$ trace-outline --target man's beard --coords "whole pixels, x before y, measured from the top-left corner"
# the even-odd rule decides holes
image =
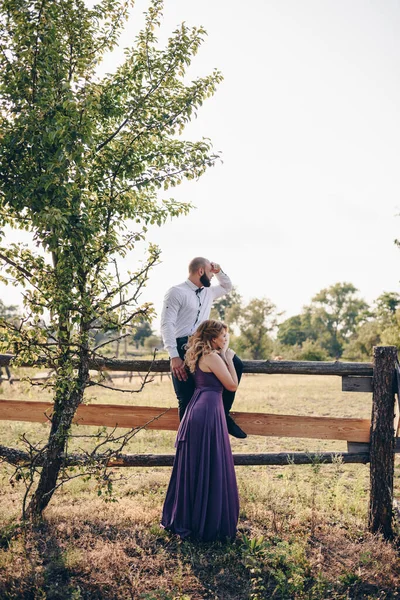
[[[200,281],[204,287],[210,287],[211,283],[211,281],[208,276],[204,273],[200,278]]]

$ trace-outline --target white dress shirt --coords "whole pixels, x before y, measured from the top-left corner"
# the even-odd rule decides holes
[[[161,318],[161,333],[164,345],[169,354],[170,358],[179,357],[178,353],[176,339],[192,335],[199,325],[209,318],[213,301],[231,291],[232,285],[230,278],[221,271],[215,274],[219,284],[208,287],[199,288],[188,279],[184,282],[169,289],[165,295]]]

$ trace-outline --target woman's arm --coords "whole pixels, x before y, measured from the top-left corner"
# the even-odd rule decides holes
[[[222,359],[225,363],[232,378],[236,386],[235,390],[229,390],[234,392],[238,386],[238,380],[236,370],[233,364],[233,358],[235,354],[233,350],[229,346],[230,336],[227,332],[224,347],[220,351],[220,355]]]
[[[237,375],[233,363],[233,359],[234,353],[229,348],[225,355],[226,360],[216,353],[209,354],[203,357],[203,364],[207,365],[211,372],[213,372],[220,381],[224,387],[226,389],[230,391],[236,391],[238,384]]]
[[[230,374],[237,388],[239,384],[236,370],[233,363],[233,360],[235,353],[232,349],[228,348],[225,353],[225,356],[222,356],[222,357],[226,364]]]

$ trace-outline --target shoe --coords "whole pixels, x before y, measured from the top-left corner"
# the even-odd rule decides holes
[[[230,415],[227,415],[227,426],[229,434],[230,434],[234,437],[242,439],[247,438],[247,434],[239,427]]]

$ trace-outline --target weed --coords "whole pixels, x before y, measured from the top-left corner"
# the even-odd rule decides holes
[[[359,575],[353,572],[346,572],[341,575],[340,575],[338,579],[341,584],[345,587],[347,588],[355,585],[356,584],[361,582]]]
[[[267,587],[272,587],[272,593],[287,597],[293,597],[303,592],[310,574],[310,567],[306,558],[304,548],[298,543],[281,540],[275,543],[261,536],[257,538],[251,538],[243,536],[241,545],[242,559],[249,573],[251,585],[250,599],[259,600],[266,597]]]
[[[153,592],[149,593],[142,593],[139,597],[140,600],[175,600],[176,596],[174,596],[162,589],[158,589]]]
[[[319,487],[321,483],[321,479],[320,475],[321,471],[322,461],[319,455],[317,454],[312,457],[311,470],[312,470],[311,487],[311,514],[310,533],[312,537],[314,537],[318,518],[317,503],[317,495]]]
[[[0,532],[0,549],[7,549],[9,546],[13,538],[17,535],[21,528],[20,524],[17,522],[11,522],[6,524],[1,527]]]
[[[243,564],[249,572],[251,588],[250,597],[251,600],[259,600],[263,597],[266,590],[263,574],[263,564],[266,553],[266,544],[263,536],[256,538],[249,538],[243,534],[241,547]]]

